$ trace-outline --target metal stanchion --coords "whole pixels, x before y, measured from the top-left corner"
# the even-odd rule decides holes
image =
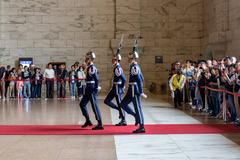
[[[2,89],[1,87],[2,91],[2,96],[1,94],[2,97],[0,98],[5,99],[5,81],[4,80],[0,83],[3,83],[1,85]]]
[[[226,94],[227,93],[223,92],[223,105],[222,103],[223,107],[223,118],[224,122],[227,122],[227,112],[226,99]]]
[[[183,95],[183,108],[181,109],[185,110],[186,106],[185,108],[186,105],[185,102],[185,87],[184,85],[182,93]]]
[[[234,102],[236,109],[237,117],[238,119],[240,115],[239,112],[239,105],[240,105],[238,101],[238,98],[240,98],[236,95],[234,95]]]
[[[205,85],[204,90],[205,98],[204,96],[205,100],[205,108],[207,112],[208,110],[208,102],[207,104],[208,100],[207,97],[208,99],[207,94],[207,92],[208,90],[206,86]]]

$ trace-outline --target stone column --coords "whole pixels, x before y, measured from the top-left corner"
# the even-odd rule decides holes
[[[208,51],[211,50],[213,51],[213,57],[216,58],[221,58],[226,54],[228,41],[229,41],[229,35],[231,35],[229,28],[229,20],[230,22],[229,15],[229,0],[212,0],[210,1],[203,1],[204,5],[203,7],[204,19],[204,33],[203,44],[204,48],[203,50],[203,54],[208,54]]]

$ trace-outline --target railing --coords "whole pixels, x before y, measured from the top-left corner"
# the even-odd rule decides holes
[[[232,92],[226,91],[228,90],[221,88],[223,89],[215,89],[207,86],[204,86],[200,88],[205,88],[205,107],[208,107],[207,98],[207,92],[208,90],[218,92],[223,94],[222,104],[222,108],[223,118],[224,122],[227,122],[227,107],[226,94],[230,94],[230,95],[234,96],[234,105],[236,108],[237,117],[239,116],[238,111],[239,106],[238,99],[240,96],[240,94],[238,93]]]
[[[20,81],[27,82],[34,82],[38,81],[43,82],[47,80],[49,81],[62,82],[77,81],[86,80],[82,78],[73,78],[75,79],[69,78],[63,78],[65,79],[57,78],[43,78],[41,79],[29,79],[23,80],[25,79],[19,80],[12,79],[14,80],[8,79],[4,79],[0,80],[0,82],[13,82],[11,81],[16,82]]]
[[[208,96],[209,91],[213,91],[218,92],[222,94],[222,103],[220,103],[220,115],[222,112],[222,115],[224,122],[227,122],[227,112],[228,114],[227,104],[226,95],[229,94],[233,96],[234,98],[234,106],[236,107],[235,110],[236,108],[237,117],[240,117],[240,115],[238,111],[239,111],[239,100],[238,100],[240,96],[240,94],[235,92],[230,92],[223,87],[220,87],[220,89],[217,89],[206,86],[200,86],[200,88],[204,88],[205,90],[205,108],[207,111],[209,106],[208,101]],[[184,88],[182,92],[183,96],[183,100],[185,106],[185,104],[186,92]],[[185,88],[188,89],[188,85],[186,82]],[[221,100],[219,97],[219,101]],[[190,97],[189,95],[188,99]],[[196,87],[195,88],[196,90]]]

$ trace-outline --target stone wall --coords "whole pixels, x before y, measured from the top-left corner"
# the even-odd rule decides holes
[[[44,68],[48,62],[61,61],[66,62],[68,67],[76,61],[83,62],[84,55],[87,51],[92,50],[97,53],[97,58],[96,62],[100,72],[102,86],[105,90],[109,87],[111,75],[111,58],[116,49],[119,39],[123,33],[125,36],[123,53],[124,58],[123,63],[124,68],[127,72],[128,65],[126,60],[127,54],[132,48],[133,41],[134,37],[139,37],[140,46],[142,51],[140,61],[145,77],[147,88],[153,82],[157,84],[157,92],[159,92],[160,85],[166,85],[167,75],[167,70],[172,62],[176,60],[183,60],[196,58],[201,53],[202,23],[202,0],[1,0],[0,7],[0,63],[4,65],[8,64],[15,65],[19,57],[33,57],[36,65]],[[155,56],[163,56],[163,64],[155,64]]]
[[[20,57],[33,57],[36,65],[44,68],[48,62],[67,62],[68,67],[76,61],[83,62],[84,56],[87,51],[92,50],[97,53],[97,58],[96,62],[101,73],[101,75],[106,75],[108,72],[108,55],[112,52],[110,48],[110,39],[114,39],[114,4],[113,0],[33,0],[1,0],[1,10],[0,25],[1,29],[0,52],[1,57],[0,62],[4,64],[9,64],[14,65],[16,60]],[[107,76],[100,76],[103,81],[107,80]]]
[[[149,88],[152,83],[156,83],[156,93],[162,93],[163,88],[167,86],[168,72],[167,70],[170,68],[170,64],[177,60],[184,61],[188,59],[197,59],[201,53],[201,40],[203,32],[202,21],[202,0],[130,0],[132,1],[123,0],[117,1],[116,24],[116,37],[120,38],[122,32],[128,40],[125,43],[123,51],[125,55],[131,49],[133,42],[132,38],[136,35],[140,38],[141,48],[142,52],[140,56],[140,62],[145,78],[145,87]],[[163,56],[163,64],[155,64],[155,56]],[[112,47],[113,47],[117,44],[115,43]]]
[[[143,58],[141,59],[142,67],[146,77],[147,85],[149,85],[154,81],[157,85],[157,93],[162,89],[161,86],[167,85],[168,72],[165,70],[170,69],[170,64],[178,60],[182,62],[188,59],[194,59],[198,58],[201,52],[201,46],[200,44],[202,36],[202,0],[141,0],[141,35],[145,41],[144,48]],[[155,60],[155,56],[159,56],[157,55],[163,56],[163,64],[154,64]]]
[[[236,56],[240,57],[240,49],[239,45],[240,41],[240,30],[239,32],[240,20],[239,22],[240,14],[239,10],[240,8],[240,1],[238,0],[204,0],[204,5],[203,10],[204,16],[204,28],[203,49],[203,53],[207,54],[210,51],[212,51],[214,58],[221,58],[226,55],[235,56]]]

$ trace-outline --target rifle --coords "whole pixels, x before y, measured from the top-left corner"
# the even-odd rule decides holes
[[[119,54],[120,56],[122,47],[124,36],[124,34],[122,34],[121,39],[119,43],[118,48],[116,54],[117,56]]]
[[[138,52],[138,42],[137,37],[134,41],[133,48],[133,52],[136,52],[134,51]]]

